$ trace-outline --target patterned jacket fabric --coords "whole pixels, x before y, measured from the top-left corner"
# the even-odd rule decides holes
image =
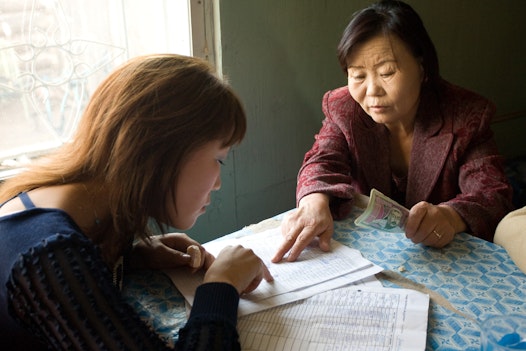
[[[499,154],[489,125],[495,113],[495,105],[477,94],[441,80],[438,93],[422,90],[414,127],[412,150],[405,191],[399,202],[409,208],[422,200],[434,204],[446,204],[454,208],[464,220],[472,234],[489,241],[493,240],[495,228],[502,217],[512,209],[512,190],[503,170],[503,159]],[[325,119],[312,147],[306,154],[298,175],[297,202],[306,195],[317,192],[325,193],[331,196],[331,211],[335,219],[345,218],[351,209],[354,192],[369,195],[371,189],[375,188],[387,196],[394,196],[393,176],[390,167],[388,130],[384,125],[375,123],[352,97],[346,86],[327,92],[323,98],[322,108]]]
[[[99,248],[91,242],[65,212],[54,209],[32,208],[0,218],[0,339],[2,348],[16,350],[159,350],[170,349],[165,344],[123,299],[119,290],[114,284],[113,274],[102,258]],[[210,350],[224,350],[239,349],[238,337],[236,329],[239,296],[235,288],[227,284],[210,283],[203,285],[197,290],[191,315],[176,344],[177,350],[192,350],[200,348]]]

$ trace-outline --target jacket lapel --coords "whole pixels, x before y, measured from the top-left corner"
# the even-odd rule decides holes
[[[415,124],[414,136],[408,178],[406,198],[406,206],[409,208],[420,201],[427,201],[438,180],[453,142],[452,122],[446,123],[439,112],[440,110],[438,103],[433,104],[428,101],[424,105],[428,106],[427,112],[419,111]]]

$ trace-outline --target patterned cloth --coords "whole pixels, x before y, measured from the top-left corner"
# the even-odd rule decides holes
[[[427,350],[480,350],[480,322],[490,316],[513,313],[526,314],[526,275],[519,270],[502,247],[465,233],[458,234],[451,244],[442,249],[435,249],[414,244],[403,235],[383,232],[356,227],[351,219],[335,223],[335,239],[362,252],[365,257],[383,267],[387,271],[379,276],[385,286],[393,287],[397,286],[411,288],[428,293],[431,297],[428,324]]]
[[[367,258],[385,269],[378,277],[386,287],[403,287],[422,291],[430,295],[430,308],[429,313],[426,350],[447,350],[478,351],[480,347],[480,334],[479,323],[491,315],[518,313],[526,315],[526,275],[517,268],[504,249],[497,245],[464,233],[457,235],[453,242],[443,249],[435,249],[412,244],[403,234],[387,233],[355,226],[354,219],[361,213],[361,209],[355,208],[347,219],[335,222],[335,230],[334,239],[358,250]],[[185,321],[184,299],[166,276],[159,272],[150,272],[142,277],[128,276],[125,280],[125,292],[127,299],[158,332],[165,334],[167,338],[174,338],[175,332]],[[254,229],[254,225],[238,232],[250,234]],[[274,217],[279,220],[283,215]]]

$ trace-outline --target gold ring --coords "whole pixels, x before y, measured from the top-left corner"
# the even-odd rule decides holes
[[[439,239],[443,238],[442,237],[442,234],[439,233],[435,230],[433,230],[432,233]]]

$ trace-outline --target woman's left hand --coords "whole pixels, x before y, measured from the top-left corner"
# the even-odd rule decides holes
[[[451,242],[454,238],[455,234],[466,230],[467,226],[458,213],[452,207],[445,205],[435,205],[422,201],[413,206],[410,210],[405,226],[405,236],[415,243],[421,243],[427,246],[438,248],[442,248]]]
[[[164,269],[185,266],[192,266],[192,257],[186,253],[189,246],[194,245],[198,247],[200,251],[200,262],[193,267],[195,272],[202,268],[207,269],[215,259],[213,255],[208,252],[197,242],[185,234],[181,233],[168,233],[168,234],[152,236],[149,241],[140,241],[134,245],[130,260],[132,267],[137,268]]]

